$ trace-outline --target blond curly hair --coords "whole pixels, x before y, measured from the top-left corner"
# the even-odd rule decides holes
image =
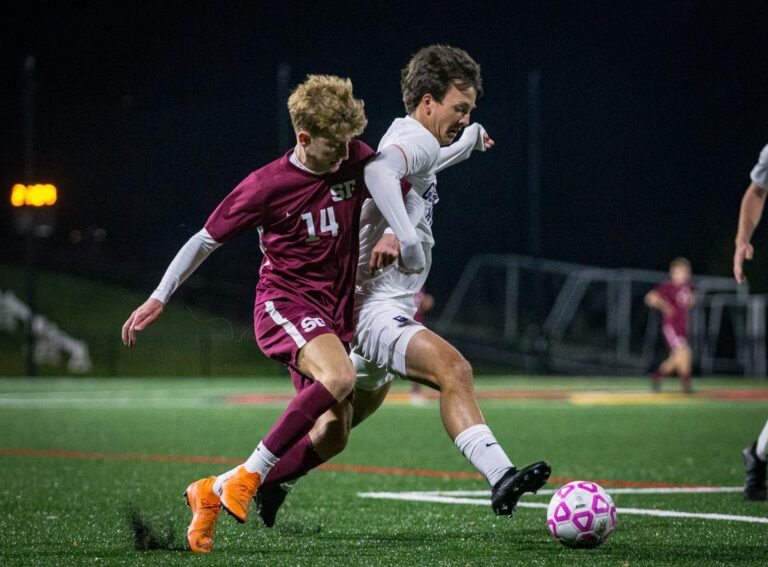
[[[288,99],[288,108],[295,132],[303,129],[313,135],[334,139],[339,139],[357,136],[362,133],[367,124],[363,100],[354,98],[352,83],[349,79],[328,75],[308,75],[305,81],[296,87]]]

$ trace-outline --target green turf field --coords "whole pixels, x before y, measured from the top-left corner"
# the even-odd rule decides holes
[[[190,517],[180,494],[191,480],[225,471],[247,455],[279,414],[290,391],[284,379],[77,379],[0,379],[0,468],[2,476],[0,565],[142,564],[259,565],[695,565],[765,564],[768,547],[768,503],[744,502],[739,492],[691,493],[631,493],[626,488],[665,486],[737,487],[744,481],[739,450],[756,436],[768,416],[765,381],[699,381],[696,397],[645,395],[646,382],[632,380],[478,379],[485,416],[514,461],[522,465],[543,458],[550,461],[558,483],[577,477],[601,481],[619,507],[619,526],[609,541],[596,550],[570,550],[553,541],[547,530],[543,508],[521,507],[513,520],[496,518],[484,501],[485,482],[458,474],[472,472],[443,431],[434,399],[419,407],[408,403],[405,386],[372,418],[354,431],[348,450],[333,460],[331,469],[316,471],[297,485],[270,531],[255,521],[240,526],[223,514],[218,525],[214,553],[197,557],[185,550],[184,530]],[[163,536],[171,532],[164,549],[136,551],[129,517],[135,510]],[[465,503],[423,502],[417,499],[434,490],[451,502],[455,491],[482,491],[463,495]],[[722,514],[746,517],[748,522],[685,515]],[[359,494],[374,492],[411,500],[364,498]],[[525,497],[520,504],[547,503],[549,496]],[[682,512],[682,517],[658,517],[658,511]]]

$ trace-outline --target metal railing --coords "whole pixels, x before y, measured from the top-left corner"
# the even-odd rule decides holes
[[[530,371],[596,373],[644,373],[659,356],[660,321],[657,313],[644,306],[644,294],[669,276],[665,272],[631,269],[608,269],[516,255],[479,255],[470,260],[435,326],[474,357],[498,364],[513,364]],[[750,295],[747,285],[738,286],[732,278],[713,276],[695,276],[697,302],[690,314],[689,330],[696,368],[705,373],[725,372],[759,376],[766,376],[765,321],[766,296]]]

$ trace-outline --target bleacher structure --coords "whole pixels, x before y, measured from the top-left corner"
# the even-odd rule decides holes
[[[28,322],[32,316],[32,331],[35,337],[34,355],[36,364],[58,366],[62,361],[62,355],[67,355],[66,366],[69,373],[86,373],[93,367],[87,343],[71,336],[60,329],[56,324],[39,314],[32,314],[30,309],[25,303],[18,299],[13,292],[0,290],[0,332],[8,332],[12,333],[23,332]]]
[[[669,276],[666,272],[631,269],[609,269],[516,255],[479,255],[470,260],[436,324],[436,329],[446,336],[473,360],[517,367],[529,372],[614,375],[646,373],[663,358],[659,313],[645,306],[643,299],[648,291]],[[693,275],[697,301],[690,315],[689,332],[696,370],[702,374],[741,374],[751,376],[766,376],[766,350],[765,339],[766,295],[750,295],[747,284],[739,285],[730,277]]]

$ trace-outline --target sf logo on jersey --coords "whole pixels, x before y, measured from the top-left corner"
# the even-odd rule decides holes
[[[315,318],[309,317],[305,317],[301,322],[301,326],[304,331],[308,333],[314,330],[318,327],[326,327],[326,323],[323,319],[316,317]]]
[[[337,202],[342,201],[351,198],[355,190],[355,179],[336,184],[330,187],[330,191],[332,196],[332,201]]]

